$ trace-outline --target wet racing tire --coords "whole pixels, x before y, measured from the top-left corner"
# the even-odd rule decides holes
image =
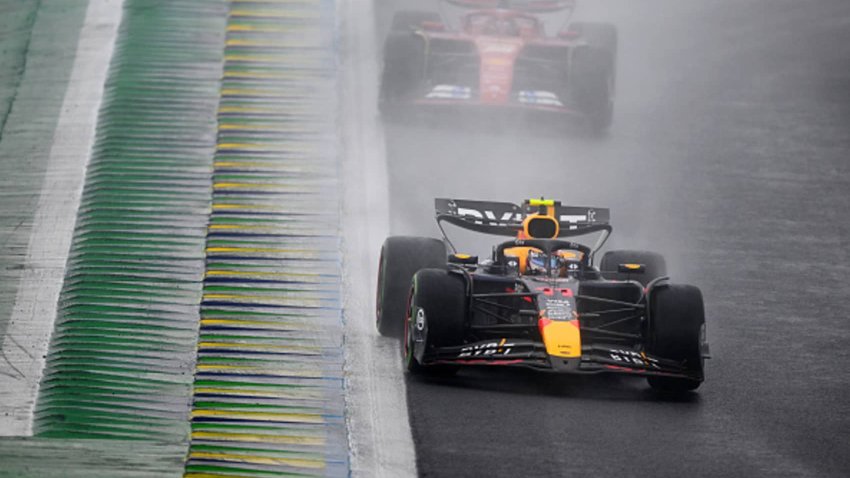
[[[392,33],[386,40],[384,51],[384,61],[380,89],[380,105],[382,113],[390,114],[396,111],[400,105],[413,100],[423,92],[425,82],[426,56],[426,45],[422,37],[409,32],[407,33]]]
[[[604,133],[610,126],[613,120],[614,102],[616,86],[616,70],[618,46],[618,32],[615,26],[602,23],[577,22],[570,25],[570,30],[578,32],[587,44],[577,49],[573,56],[571,64],[574,100],[579,109],[587,116],[591,128],[594,133]]]
[[[572,56],[572,82],[573,100],[579,110],[584,114],[593,133],[601,134],[607,131],[613,121],[614,101],[614,76],[613,63],[608,52],[587,47],[580,47]]]
[[[432,238],[399,236],[387,238],[382,247],[379,263],[376,304],[376,322],[379,333],[384,336],[401,337],[407,309],[407,297],[411,284],[411,279],[418,270],[426,268],[444,268],[447,261],[447,255],[444,243],[440,240]]]
[[[703,299],[701,292],[697,287],[686,285],[663,284],[653,288],[650,292],[649,303],[649,323],[647,352],[653,356],[682,362],[694,379],[652,376],[647,378],[649,385],[654,389],[666,392],[685,392],[697,389],[703,381],[704,360],[702,352],[705,341],[705,319]]]
[[[451,273],[445,269],[424,269],[417,272],[413,279],[408,308],[403,351],[404,366],[412,373],[449,374],[457,372],[457,366],[449,365],[436,365],[424,366],[420,364],[414,349],[414,342],[418,342],[423,351],[430,347],[443,347],[463,344],[467,300],[464,280],[460,275]]]
[[[652,281],[657,278],[667,276],[667,271],[666,262],[663,256],[655,252],[635,250],[614,250],[604,254],[600,264],[600,269],[604,278],[610,280],[635,280],[646,286]],[[619,264],[640,264],[644,266],[644,272],[637,274],[624,273],[618,272]]]

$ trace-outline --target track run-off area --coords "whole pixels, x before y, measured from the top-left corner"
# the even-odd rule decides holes
[[[850,474],[848,275],[850,184],[850,5],[840,0],[724,0],[716,2],[585,0],[577,11],[582,20],[614,22],[621,33],[615,125],[603,138],[492,117],[478,125],[384,124],[376,108],[382,46],[393,12],[436,4],[420,0],[0,0],[0,413],[0,477],[230,477],[693,476],[842,477]],[[541,196],[613,209],[614,247],[653,249],[666,254],[674,280],[697,284],[705,293],[712,354],[701,391],[677,400],[653,394],[642,381],[618,377],[562,377],[517,371],[465,370],[454,378],[420,379],[403,374],[397,341],[378,336],[373,323],[379,246],[388,234],[437,236],[432,209],[434,196],[515,201]]]

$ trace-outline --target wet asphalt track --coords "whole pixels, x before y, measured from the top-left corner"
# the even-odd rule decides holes
[[[524,197],[546,195],[568,202],[612,207],[617,245],[656,249],[666,254],[675,280],[700,285],[705,295],[713,359],[707,363],[707,381],[698,393],[678,401],[653,395],[642,380],[617,376],[566,377],[497,370],[468,370],[447,381],[407,379],[410,416],[422,476],[850,476],[850,163],[850,3],[842,0],[727,0],[715,2],[585,0],[587,18],[609,19],[621,28],[619,94],[615,124],[607,138],[587,139],[575,134],[555,134],[493,123],[464,131],[389,125],[387,139],[393,234],[433,233],[431,199],[440,195],[521,201]],[[388,9],[378,17],[386,28]]]

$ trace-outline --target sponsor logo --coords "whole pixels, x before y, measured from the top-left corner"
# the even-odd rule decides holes
[[[609,355],[612,360],[619,362],[641,366],[649,368],[660,369],[660,367],[657,360],[648,356],[642,352],[638,353],[638,352],[623,350],[610,350]]]
[[[562,107],[564,106],[557,95],[551,92],[545,91],[539,91],[526,90],[518,92],[518,102],[525,104]]]
[[[488,42],[481,46],[481,53],[486,54],[511,54],[515,53],[519,49],[518,45],[511,43]]]
[[[572,305],[569,300],[555,299],[550,299],[546,301],[546,318],[555,321],[570,320],[572,317]]]
[[[457,214],[460,216],[467,216],[482,220],[486,220],[489,223],[495,223],[501,225],[507,225],[513,222],[518,222],[522,221],[522,217],[520,213],[516,213],[508,211],[504,212],[499,216],[493,211],[488,210],[480,211],[471,208],[457,207]],[[477,221],[475,222],[480,224],[484,221]]]
[[[507,343],[506,339],[503,339],[498,342],[493,342],[468,346],[462,348],[458,358],[484,357],[487,356],[507,356],[515,345],[514,343]]]
[[[426,97],[428,99],[455,99],[464,100],[471,99],[472,95],[472,89],[468,87],[452,85],[436,85]]]

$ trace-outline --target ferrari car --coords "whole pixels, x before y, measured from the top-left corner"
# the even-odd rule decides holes
[[[386,115],[410,112],[411,108],[420,110],[457,108],[490,112],[494,109],[554,114],[563,118],[583,118],[596,131],[606,130],[612,122],[616,73],[617,31],[613,24],[569,22],[575,0],[520,2],[477,0],[445,0],[442,12],[400,11],[395,14],[385,45],[379,109]],[[562,23],[561,29],[550,33],[546,30],[556,21]],[[453,7],[461,12],[446,9]]]
[[[699,288],[674,283],[667,277],[664,257],[656,253],[634,250],[608,251],[596,267],[594,258],[612,232],[609,209],[566,206],[551,200],[528,200],[521,204],[436,198],[436,219],[444,238],[389,237],[381,249],[377,289],[377,328],[381,334],[403,339],[403,362],[410,374],[453,373],[466,366],[509,366],[564,373],[593,373],[610,372],[644,376],[652,388],[675,392],[695,390],[704,381],[704,359],[708,357],[703,299]],[[446,224],[481,233],[512,238],[494,246],[488,260],[458,252],[444,231]],[[592,247],[566,239],[585,235],[599,235]]]

